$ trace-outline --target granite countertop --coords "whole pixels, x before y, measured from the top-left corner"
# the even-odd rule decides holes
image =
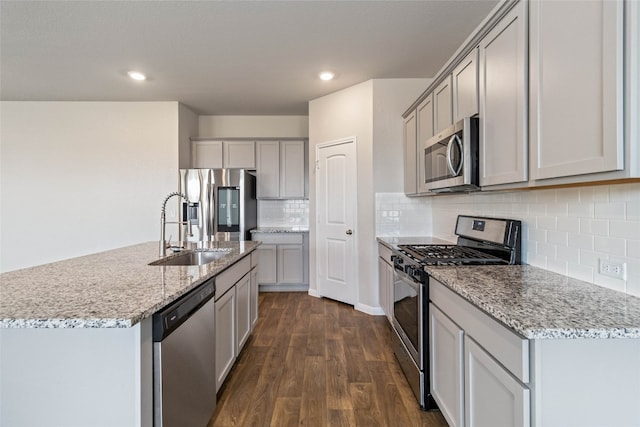
[[[209,245],[230,249],[229,254],[211,263],[199,266],[149,266],[148,263],[158,260],[158,242],[150,242],[0,274],[0,328],[122,328],[131,327],[197,286],[225,269],[254,250],[260,242],[247,241],[237,242],[213,242]]]
[[[377,236],[377,241],[383,244],[391,249],[396,249],[398,245],[406,245],[411,244],[418,245],[441,244],[446,244],[448,245],[456,243],[434,237],[418,236]]]
[[[424,268],[429,274],[469,302],[523,336],[530,339],[585,338],[640,338],[640,298],[528,265],[504,266],[461,266],[455,267],[441,266]]]
[[[309,227],[295,226],[290,226],[288,227],[259,227],[250,231],[252,233],[309,233]]]

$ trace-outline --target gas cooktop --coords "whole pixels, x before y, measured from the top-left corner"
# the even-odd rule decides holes
[[[438,265],[493,264],[506,263],[502,258],[467,247],[455,245],[399,245],[398,247],[402,252],[423,265]]]

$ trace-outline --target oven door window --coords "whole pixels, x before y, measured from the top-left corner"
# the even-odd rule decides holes
[[[463,157],[462,148],[462,130],[454,135],[433,143],[424,149],[425,179],[425,183],[440,181],[455,177],[459,175],[462,168],[462,161]]]
[[[402,275],[396,272],[394,275],[394,317],[410,341],[413,347],[414,353],[418,351],[420,343],[419,339],[420,329],[420,284],[416,283],[407,276]]]

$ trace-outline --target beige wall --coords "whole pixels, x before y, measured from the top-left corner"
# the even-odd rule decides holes
[[[357,154],[357,216],[355,230],[357,258],[357,295],[356,308],[370,313],[379,312],[377,266],[377,246],[375,238],[375,193],[381,188],[402,189],[402,112],[414,101],[429,83],[426,79],[386,79],[368,81],[329,95],[313,100],[309,104],[309,164],[314,166],[316,158],[316,146],[323,143],[355,137]],[[314,220],[316,213],[315,175],[310,167],[309,187],[310,191],[309,213],[310,235],[310,289],[312,293],[317,291],[315,251],[316,239]]]
[[[8,271],[146,241],[158,240],[160,208],[163,197],[176,189],[178,158],[178,102],[138,103],[122,102],[2,102],[0,106],[1,132],[1,170],[0,271]]]
[[[308,116],[199,116],[199,137],[210,137],[214,138],[235,137],[285,137],[306,138],[309,133]]]

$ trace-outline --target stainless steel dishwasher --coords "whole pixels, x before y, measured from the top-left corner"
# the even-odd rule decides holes
[[[153,315],[153,331],[154,411],[154,427],[201,427],[206,426],[214,412],[216,403],[215,352],[215,309],[214,304],[215,286],[214,279],[211,279]]]

